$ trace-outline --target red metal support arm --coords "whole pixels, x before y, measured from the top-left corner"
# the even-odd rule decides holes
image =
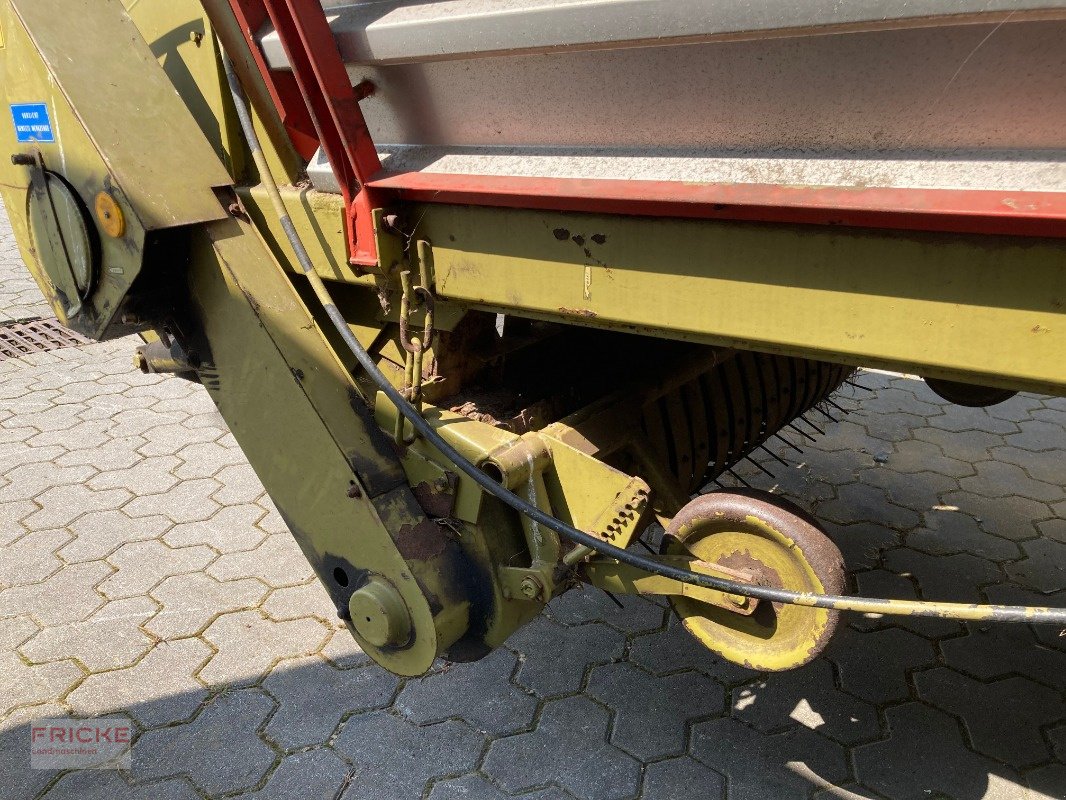
[[[371,211],[380,204],[366,183],[382,169],[375,147],[358,104],[359,100],[349,78],[324,12],[318,0],[229,0],[277,104],[283,119],[300,117],[296,98],[277,89],[284,86],[284,73],[274,73],[268,69],[255,38],[259,31],[250,24],[258,20],[260,26],[268,17],[274,26],[292,69],[291,75],[302,99],[300,104],[312,123],[320,144],[333,169],[344,198],[350,262],[356,266],[372,267],[378,264]]]

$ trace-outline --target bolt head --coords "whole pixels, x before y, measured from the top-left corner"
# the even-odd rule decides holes
[[[728,599],[729,599],[731,603],[740,608],[746,608],[749,602],[749,598],[745,596],[739,595],[728,595]]]

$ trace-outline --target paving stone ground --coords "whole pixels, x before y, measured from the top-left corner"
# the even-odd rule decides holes
[[[661,604],[627,597],[621,610],[593,589],[566,594],[492,656],[470,665],[442,665],[423,679],[399,680],[370,663],[348,636],[204,390],[190,383],[133,372],[130,339],[0,362],[0,798],[369,798],[373,800],[542,800],[868,798],[896,800],[1066,798],[1066,636],[1057,628],[848,616],[826,653],[801,670],[771,676],[722,662],[695,645]],[[772,448],[789,466],[765,459],[774,480],[749,465],[737,471],[751,484],[786,494],[821,518],[847,557],[850,589],[892,597],[1049,604],[1066,604],[1066,400],[1024,395],[987,411],[949,407],[914,380],[866,372],[835,401],[850,412],[839,421],[815,420],[826,431],[800,455],[780,441]],[[28,768],[28,725],[43,716],[126,716],[137,730],[131,771],[47,772]],[[0,316],[11,320],[47,313],[4,225],[0,227]]]

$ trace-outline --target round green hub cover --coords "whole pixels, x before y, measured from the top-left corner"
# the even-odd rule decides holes
[[[93,242],[85,209],[77,195],[63,179],[54,173],[44,171],[42,176],[35,179],[29,191],[27,212],[31,235],[38,260],[54,286],[56,296],[68,318],[78,314],[91,288],[94,270],[93,257]]]
[[[350,597],[349,608],[352,624],[358,636],[371,645],[379,648],[400,646],[406,643],[411,633],[412,623],[410,615],[400,595],[393,585],[381,576],[373,576]]]

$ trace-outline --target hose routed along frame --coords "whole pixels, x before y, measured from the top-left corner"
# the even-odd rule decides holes
[[[1066,624],[1066,609],[848,597],[840,595],[804,593],[734,581],[679,568],[640,554],[613,546],[552,516],[506,488],[465,458],[443,438],[421,414],[389,381],[353,333],[318,274],[288,214],[254,129],[246,98],[229,58],[224,56],[226,75],[239,122],[266,191],[303,272],[334,327],[361,367],[418,434],[487,493],[521,514],[575,543],[599,554],[653,574],[709,589],[771,602],[844,611],[969,620]]]

